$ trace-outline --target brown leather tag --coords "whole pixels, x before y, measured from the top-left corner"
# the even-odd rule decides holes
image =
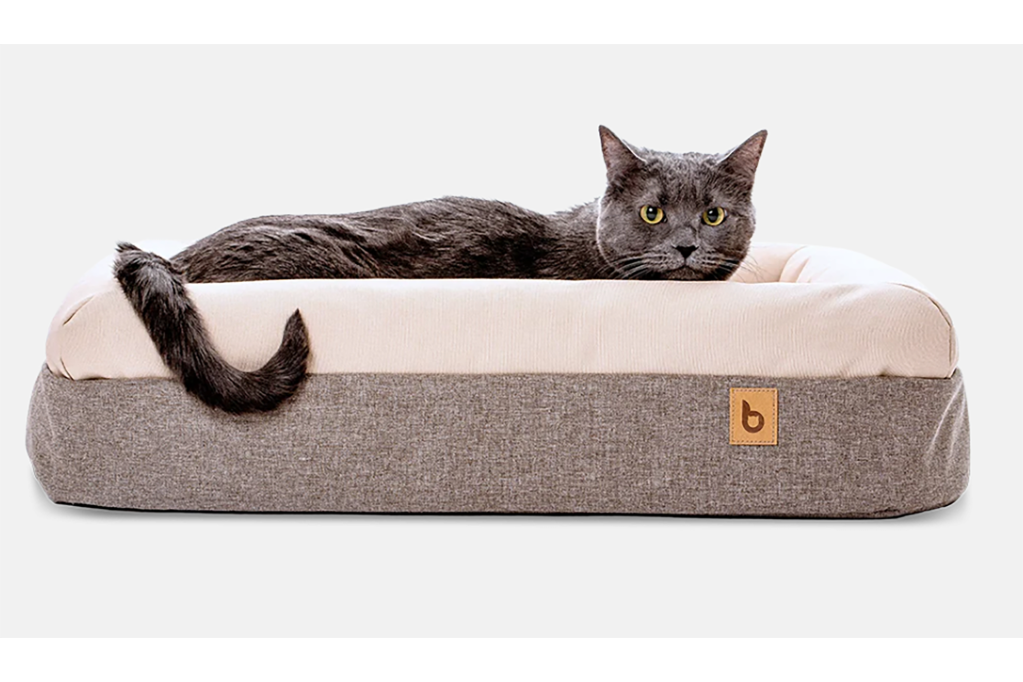
[[[730,388],[730,445],[778,445],[778,390],[773,388]]]

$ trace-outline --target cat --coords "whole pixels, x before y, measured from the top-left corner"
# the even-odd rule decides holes
[[[210,406],[231,413],[270,411],[297,391],[305,375],[310,342],[299,310],[287,320],[280,348],[262,368],[248,372],[230,366],[213,348],[198,312],[187,293],[185,282],[230,282],[272,279],[321,278],[502,278],[726,280],[746,257],[756,222],[750,195],[767,132],[760,131],[729,152],[718,154],[657,152],[628,144],[602,125],[599,132],[608,179],[601,199],[547,216],[504,202],[451,197],[344,215],[279,215],[245,220],[205,237],[168,260],[128,243],[119,243],[113,273],[168,366],[190,392]]]

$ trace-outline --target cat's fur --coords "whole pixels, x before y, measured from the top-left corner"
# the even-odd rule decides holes
[[[600,200],[548,216],[502,202],[452,197],[344,215],[271,216],[242,221],[202,239],[169,260],[122,242],[113,271],[166,363],[190,391],[211,406],[231,412],[271,410],[296,391],[303,379],[309,350],[306,330],[298,310],[287,321],[281,346],[269,362],[257,371],[245,372],[228,365],[211,345],[200,316],[186,293],[185,283],[307,278],[501,278],[721,280],[731,276],[746,255],[755,226],[751,190],[767,131],[761,131],[727,154],[666,153],[630,146],[602,126],[600,134],[608,184]],[[713,207],[725,208],[725,221],[714,228],[701,221],[702,212]],[[664,219],[652,226],[641,219],[640,208],[648,205],[662,208]]]

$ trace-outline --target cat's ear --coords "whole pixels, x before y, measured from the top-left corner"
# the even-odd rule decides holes
[[[644,163],[628,145],[619,138],[609,129],[602,125],[599,128],[603,155],[607,169],[607,176],[610,183],[641,167]]]
[[[737,176],[752,185],[763,148],[767,135],[767,130],[761,130],[753,135],[740,145],[729,152],[719,165],[731,174]]]

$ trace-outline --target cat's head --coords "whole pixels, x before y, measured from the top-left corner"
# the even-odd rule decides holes
[[[736,270],[748,251],[755,224],[751,195],[756,169],[768,132],[760,131],[731,151],[723,154],[684,153],[680,154],[652,151],[627,144],[602,125],[600,134],[607,171],[607,188],[600,202],[597,229],[597,242],[601,255],[620,277],[644,279],[702,280],[727,278]]]

